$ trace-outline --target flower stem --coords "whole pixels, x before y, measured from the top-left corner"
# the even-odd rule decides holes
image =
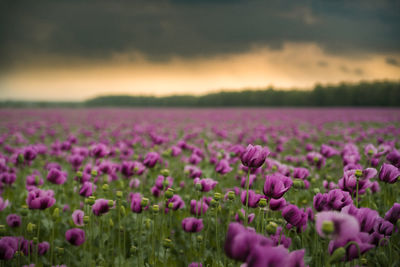
[[[249,192],[249,179],[250,171],[250,167],[249,167],[247,172],[246,189],[246,205],[245,222],[244,221],[246,227],[248,224],[249,206],[248,208]]]

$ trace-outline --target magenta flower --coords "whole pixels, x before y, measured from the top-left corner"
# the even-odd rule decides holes
[[[267,175],[265,180],[264,189],[263,191],[266,196],[270,198],[278,199],[280,198],[289,190],[293,183],[291,179],[283,175],[278,173],[275,173],[271,175]]]
[[[195,166],[188,165],[184,167],[184,172],[189,174],[190,179],[191,178],[195,178],[203,176],[202,175],[202,173],[201,169]]]
[[[195,215],[198,215],[205,214],[208,209],[208,207],[207,203],[203,200],[203,205],[201,205],[201,201],[191,200],[190,203],[190,212]]]
[[[43,255],[47,253],[46,252],[50,249],[50,245],[49,243],[45,241],[46,242],[42,242],[38,244],[38,253],[39,255]]]
[[[203,179],[197,178],[194,179],[194,184],[200,184],[201,186],[201,191],[204,192],[208,192],[215,188],[215,187],[218,183],[218,182],[210,178],[205,178]]]
[[[291,204],[288,204],[282,211],[282,215],[285,220],[292,226],[293,226],[297,227],[298,231],[304,231],[307,225],[308,215],[307,213],[300,209],[295,205]]]
[[[4,210],[8,205],[9,203],[9,201],[7,200],[4,201],[2,197],[0,195],[0,211]]]
[[[157,162],[161,161],[161,159],[160,155],[156,152],[149,152],[146,156],[143,162],[144,165],[149,168],[153,168],[156,164]]]
[[[182,220],[182,227],[185,232],[191,232],[189,233],[199,232],[203,229],[204,225],[203,224],[203,220],[192,217],[187,217]]]
[[[358,247],[354,244],[349,245],[346,250],[346,254],[343,260],[348,261],[350,261],[354,259],[359,257],[358,248],[359,246],[360,250],[360,254],[364,254],[366,252],[370,249],[374,247],[374,245],[370,244],[368,235],[365,233],[357,233],[359,234],[355,237],[351,236],[346,238],[338,239],[330,241],[328,248],[329,253],[332,254],[337,248],[346,246],[349,242],[353,241],[357,243]]]
[[[387,155],[386,159],[390,162],[390,163],[398,168],[400,168],[400,152],[398,150],[394,149]]]
[[[184,202],[180,196],[176,194],[174,194],[171,198],[167,200],[166,205],[165,212],[168,213],[169,209],[169,204],[172,203],[172,210],[177,210],[185,207],[185,203]]]
[[[109,204],[109,200],[105,199],[97,199],[93,205],[92,208],[93,213],[97,216],[100,216],[108,212],[110,208]]]
[[[354,203],[349,192],[343,191],[340,189],[335,189],[323,194],[319,193],[315,195],[313,201],[313,205],[316,211],[320,212],[321,211],[335,210],[339,211],[344,207]]]
[[[320,154],[322,154],[325,158],[329,158],[340,154],[339,151],[332,147],[324,144],[322,144],[320,150]]]
[[[258,205],[259,200],[261,199],[262,195],[256,194],[253,190],[249,190],[248,193],[249,193],[248,202],[248,206],[254,208],[256,208]],[[247,195],[247,191],[243,190],[241,193],[241,201],[243,205],[246,205]]]
[[[400,203],[394,203],[393,205],[385,215],[384,219],[394,224],[400,219]]]
[[[274,246],[282,245],[286,248],[288,249],[290,247],[291,243],[291,239],[290,237],[286,237],[284,233],[283,232],[283,228],[278,226],[275,234],[270,235],[270,239],[274,242],[273,245]]]
[[[47,180],[54,184],[59,184],[57,185],[63,184],[66,182],[67,178],[67,173],[59,170],[60,169],[53,168],[48,172],[47,179]]]
[[[230,167],[229,162],[227,160],[223,159],[219,161],[216,166],[215,169],[216,172],[221,174],[223,175],[228,173],[232,171],[232,167]]]
[[[48,190],[34,189],[29,192],[27,197],[26,202],[30,210],[31,209],[39,209],[43,210],[52,206],[53,206],[56,201],[54,197],[54,193],[52,190]]]
[[[0,239],[0,259],[3,260],[9,260],[13,258],[15,253],[18,249],[18,239],[13,237],[7,237],[7,236]]]
[[[390,164],[383,163],[379,173],[379,179],[384,182],[392,184],[395,183],[400,176],[400,172],[398,168]]]
[[[99,143],[101,144],[93,145],[90,152],[90,155],[96,158],[102,158],[109,154],[109,151],[106,145]]]
[[[270,152],[267,148],[262,148],[262,147],[258,145],[254,146],[250,144],[246,147],[246,151],[242,153],[241,157],[241,161],[244,166],[251,168],[258,168],[262,166]]]
[[[308,170],[308,169],[300,167],[296,168],[294,168],[293,171],[293,178],[301,179],[303,180],[307,178],[310,174]]]
[[[77,228],[73,228],[66,231],[65,236],[66,240],[71,244],[75,246],[79,246],[83,244],[85,241],[85,234],[84,230]]]
[[[281,210],[287,205],[286,199],[282,197],[283,198],[275,199],[271,198],[269,202],[269,208],[274,211]]]
[[[309,152],[306,156],[306,158],[310,165],[315,166],[319,169],[323,166],[325,165],[325,160],[324,156],[317,152]]]
[[[136,213],[141,213],[143,209],[142,204],[141,206],[142,199],[142,195],[139,193],[130,193],[129,196],[131,203],[131,210]],[[145,208],[147,208],[146,206]]]
[[[88,197],[92,195],[96,190],[97,186],[94,184],[90,182],[84,182],[81,188],[80,189],[79,193],[81,196]]]
[[[21,217],[19,215],[15,214],[11,214],[7,216],[6,220],[7,224],[11,227],[17,227],[21,225]]]
[[[78,209],[76,210],[72,213],[72,218],[75,225],[79,226],[83,226],[84,224],[83,220],[84,214],[85,213],[81,210]]]

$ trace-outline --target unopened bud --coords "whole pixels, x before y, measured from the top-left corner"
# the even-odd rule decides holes
[[[168,169],[163,169],[160,171],[161,175],[163,175],[165,177],[169,176],[170,172]]]
[[[95,197],[93,196],[89,196],[89,198],[87,198],[87,200],[88,204],[92,206],[95,202]]]
[[[211,199],[210,206],[213,207],[217,207],[219,203],[214,199]]]
[[[271,221],[271,222],[268,223],[266,227],[266,229],[267,233],[271,235],[275,234],[277,229],[277,225],[276,223]]]
[[[34,224],[29,222],[27,226],[27,232],[29,233],[33,233],[35,226]]]
[[[359,178],[362,176],[362,170],[355,170],[355,175],[358,179]]]
[[[202,235],[198,235],[197,237],[197,241],[200,243],[204,242],[203,241],[203,236]]]
[[[236,196],[234,191],[229,191],[228,194],[228,199],[230,200],[234,200]]]
[[[222,195],[219,193],[218,192],[214,193],[214,198],[217,202],[218,201],[222,198]]]
[[[166,192],[165,193],[165,197],[168,199],[172,198],[174,194],[174,190],[172,188],[168,188]]]
[[[124,206],[121,206],[120,208],[120,212],[123,217],[126,215],[126,211]]]
[[[114,201],[112,200],[108,200],[108,205],[109,207],[113,207],[114,205]]]
[[[91,172],[91,176],[94,177],[96,177],[98,174],[97,170],[92,170]]]
[[[300,179],[294,179],[293,184],[294,188],[299,189],[303,189],[305,186],[304,181]]]
[[[159,211],[159,205],[154,205],[152,206],[152,210],[154,213],[158,213]]]
[[[79,170],[76,174],[76,175],[78,178],[82,178],[83,177],[83,173],[80,171]]]
[[[320,193],[320,189],[318,188],[314,188],[313,191],[315,194]]]
[[[173,209],[174,205],[171,201],[169,204],[168,202],[168,207],[169,209]]]
[[[17,159],[18,163],[23,163],[24,161],[24,156],[22,154],[18,154],[18,155]]]
[[[346,254],[346,250],[342,247],[340,247],[336,249],[332,254],[329,259],[330,264],[331,263],[335,263],[341,261]]]
[[[258,206],[262,208],[266,207],[267,206],[267,202],[265,198],[261,198],[258,203]]]
[[[148,198],[144,198],[144,196],[141,200],[141,207],[147,207],[149,202],[149,199]]]
[[[55,208],[53,211],[52,216],[53,220],[57,220],[59,218],[59,214],[60,212],[59,208]]]
[[[103,184],[102,188],[104,192],[105,191],[108,191],[109,189],[109,185],[107,184]]]
[[[241,211],[240,209],[237,213],[239,218],[241,221],[245,221],[245,216]]]
[[[116,194],[117,198],[121,199],[123,196],[123,192],[121,191],[117,191]]]

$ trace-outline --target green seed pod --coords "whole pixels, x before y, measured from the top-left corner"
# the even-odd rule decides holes
[[[216,192],[215,194],[214,192],[214,199],[217,201],[219,201],[222,197],[221,193]]]
[[[229,191],[228,194],[228,199],[232,201],[234,200],[236,196],[235,195],[234,191]]]
[[[266,227],[266,230],[268,234],[272,235],[276,233],[277,227],[278,226],[274,221],[273,223],[272,221],[268,223]]]
[[[85,225],[89,223],[90,217],[86,215],[83,217],[83,221]]]
[[[163,246],[166,248],[171,248],[173,244],[172,242],[173,241],[167,238],[166,237],[163,241]]]
[[[195,190],[201,191],[202,189],[202,185],[200,183],[196,183],[195,188],[197,189]]]
[[[308,203],[307,199],[304,199],[300,202],[304,205],[306,205]]]
[[[311,179],[311,183],[316,183],[316,181],[317,181],[315,177],[314,177],[312,178]]]
[[[169,157],[171,155],[172,151],[171,149],[166,149],[168,150],[164,150],[162,153],[162,156],[165,157]]]
[[[214,199],[212,199],[210,203],[210,206],[214,208],[218,206],[219,203]]]
[[[24,158],[23,154],[18,154],[17,160],[19,164],[20,162],[20,164],[24,162]]]
[[[94,196],[90,196],[86,199],[88,199],[88,204],[92,206],[95,202],[95,198],[96,199]]]
[[[123,217],[126,215],[126,211],[124,206],[121,206],[120,208],[120,212]]]
[[[168,199],[172,198],[174,194],[174,190],[172,188],[168,188],[166,192],[165,193],[165,197]]]
[[[344,257],[346,254],[346,250],[342,247],[340,247],[336,249],[329,258],[329,262],[331,263],[335,263],[341,261]]]
[[[112,200],[108,200],[108,205],[109,207],[113,207],[114,205],[114,201]]]
[[[169,169],[162,169],[160,172],[160,174],[164,176],[165,177],[169,176],[170,174],[170,173]]]
[[[141,207],[147,207],[148,206],[149,200],[150,199],[146,198],[143,197],[141,201]]]
[[[242,210],[238,210],[237,212],[238,216],[241,221],[245,221],[245,215],[240,211]]]
[[[305,185],[303,180],[299,179],[294,179],[293,184],[294,188],[299,189],[301,189],[305,188]]]
[[[83,177],[83,173],[80,171],[79,170],[76,174],[76,175],[79,179]]]
[[[109,185],[107,184],[103,184],[102,188],[104,192],[105,191],[108,191],[109,189]]]
[[[355,175],[358,179],[359,178],[362,176],[362,170],[355,170]]]
[[[96,177],[98,174],[97,170],[92,170],[91,172],[91,176],[94,177]]]
[[[59,208],[55,208],[53,211],[52,216],[53,220],[57,220],[59,217],[60,212]]]
[[[203,236],[202,235],[198,235],[197,237],[197,241],[200,243],[204,242],[203,241]]]
[[[159,205],[153,205],[152,208],[153,213],[157,214],[159,211]]]
[[[323,221],[322,226],[322,230],[324,234],[329,236],[331,234],[334,232],[334,223],[331,221]]]
[[[123,196],[123,192],[121,191],[117,191],[116,194],[117,198],[121,199]]]
[[[33,233],[34,229],[35,229],[35,225],[33,223],[29,222],[27,226],[27,232],[29,233]]]
[[[114,227],[114,223],[112,219],[110,217],[109,221],[109,225],[111,228]]]
[[[171,201],[169,204],[168,202],[168,207],[169,209],[173,209],[174,205]]]
[[[150,229],[152,225],[152,220],[148,218],[145,220],[145,227],[148,229]]]
[[[320,193],[320,189],[318,188],[314,188],[313,190],[314,194]]]

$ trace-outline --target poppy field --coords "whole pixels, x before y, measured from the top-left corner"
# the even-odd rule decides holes
[[[236,266],[251,267],[280,266],[399,266],[400,258],[400,109],[336,109],[253,109],[0,109],[0,266]]]

